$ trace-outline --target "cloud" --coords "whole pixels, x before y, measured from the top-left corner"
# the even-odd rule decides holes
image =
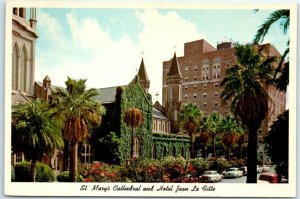
[[[150,9],[146,9],[142,12],[136,12],[136,15],[139,21],[141,21],[143,25],[143,29],[139,34],[139,42],[142,48],[145,52],[145,63],[147,68],[149,72],[149,77],[151,82],[150,91],[155,99],[154,95],[157,91],[162,97],[162,62],[168,60],[173,57],[174,50],[175,52],[176,50],[177,56],[183,56],[184,47],[184,43],[195,40],[203,39],[205,37],[197,29],[195,25],[189,21],[185,20],[174,11],[169,11],[164,14],[160,13],[158,10]]]
[[[141,24],[141,30],[138,34],[135,42],[131,39],[125,31],[119,39],[114,39],[110,33],[100,25],[99,20],[110,20],[95,17],[78,15],[75,9],[65,14],[66,20],[66,24],[60,23],[58,19],[46,13],[40,12],[39,24],[43,29],[46,28],[41,37],[46,37],[53,45],[48,49],[44,49],[38,52],[37,63],[36,81],[41,81],[47,74],[55,85],[63,86],[68,76],[75,78],[87,78],[87,87],[93,87],[100,88],[112,86],[128,84],[133,78],[140,64],[142,50],[147,52],[143,55],[149,78],[151,82],[150,91],[153,96],[153,100],[156,100],[155,93],[158,92],[162,95],[162,62],[171,58],[173,54],[175,45],[177,46],[176,50],[178,55],[183,55],[183,43],[203,38],[203,35],[199,33],[195,25],[179,16],[175,11],[169,11],[163,14],[156,10],[152,9],[145,9],[144,11],[136,12],[135,15]],[[67,32],[71,34],[67,36],[64,36]],[[58,45],[59,43],[64,45]]]

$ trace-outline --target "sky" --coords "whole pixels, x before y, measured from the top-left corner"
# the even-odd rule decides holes
[[[87,9],[79,8],[37,8],[37,30],[39,37],[36,42],[36,72],[35,77],[36,81],[42,81],[47,74],[50,78],[53,85],[64,86],[68,76],[76,79],[80,78],[87,79],[87,88],[101,88],[128,84],[137,72],[143,56],[150,83],[150,92],[154,101],[161,101],[162,91],[162,62],[172,58],[175,51],[178,57],[183,56],[184,43],[200,39],[204,39],[216,48],[218,42],[230,40],[244,44],[252,42],[258,28],[274,10],[260,9],[257,13],[252,9],[233,10],[229,9],[224,10],[208,9],[160,9],[150,8],[142,9],[126,8],[122,9],[94,8]],[[284,35],[278,24],[271,28],[263,43],[272,43],[281,54],[285,51],[289,33]],[[154,95],[159,92],[159,97]]]

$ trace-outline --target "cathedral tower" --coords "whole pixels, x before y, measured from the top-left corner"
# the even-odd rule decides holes
[[[183,78],[180,69],[179,65],[177,60],[176,53],[174,53],[171,64],[170,68],[167,74],[167,100],[165,105],[166,111],[167,116],[172,120],[172,132],[176,133],[179,132],[178,116],[182,99],[181,100],[182,92],[182,82]]]

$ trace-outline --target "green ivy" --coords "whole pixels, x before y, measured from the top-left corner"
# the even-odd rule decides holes
[[[143,124],[135,129],[134,129],[136,137],[140,140],[142,148],[142,152],[141,157],[151,157],[152,131],[152,102],[151,95],[145,93],[141,85],[140,85],[138,76],[136,76],[134,80],[127,86],[123,88],[122,95],[119,95],[121,99],[120,100],[121,105],[120,110],[120,137],[122,141],[119,146],[119,157],[120,161],[124,163],[130,157],[130,153],[131,147],[130,148],[131,138],[131,128],[126,125],[124,121],[125,112],[130,108],[139,108],[143,113]]]

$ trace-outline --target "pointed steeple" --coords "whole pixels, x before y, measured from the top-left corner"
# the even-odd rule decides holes
[[[177,76],[182,77],[182,74],[181,74],[179,66],[176,55],[176,52],[174,52],[174,56],[173,56],[171,65],[169,71],[167,75],[170,76]]]
[[[46,76],[43,80],[43,86],[46,88],[50,88],[51,86],[51,81],[48,75],[46,75]]]
[[[148,93],[148,90],[150,86],[150,81],[147,74],[143,58],[142,59],[138,73],[139,79],[140,79],[140,83],[143,87],[146,93]]]

